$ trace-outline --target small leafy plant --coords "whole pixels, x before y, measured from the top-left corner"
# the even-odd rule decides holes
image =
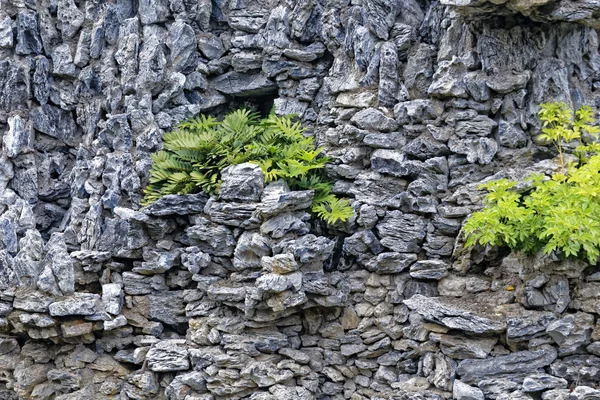
[[[478,243],[482,245],[507,246],[513,250],[533,253],[542,250],[547,254],[558,250],[568,257],[585,258],[594,265],[600,255],[600,159],[598,143],[585,144],[585,133],[596,140],[600,131],[594,124],[592,107],[583,106],[573,114],[565,102],[542,104],[539,116],[542,123],[542,133],[538,139],[553,143],[558,152],[560,170],[551,177],[540,174],[533,174],[526,179],[532,183],[532,188],[524,193],[515,192],[516,181],[502,179],[484,184],[479,187],[488,191],[483,210],[473,213],[464,227],[467,248]],[[574,151],[577,161],[566,162],[565,148],[576,143]]]
[[[354,213],[348,200],[339,198],[331,193],[332,184],[322,177],[322,171],[329,159],[320,155],[322,148],[315,148],[313,137],[307,137],[302,134],[304,130],[298,122],[292,122],[292,116],[277,117],[274,113],[262,119],[255,113],[245,109],[240,109],[227,114],[221,122],[212,117],[203,115],[191,120],[183,122],[173,131],[164,135],[164,149],[152,155],[153,165],[150,171],[150,182],[146,189],[142,205],[148,205],[162,197],[169,194],[185,194],[203,191],[209,194],[218,194],[221,172],[227,166],[249,162],[259,165],[264,173],[266,182],[284,179],[293,190],[314,190],[315,194],[311,210],[319,217],[329,223],[348,220]]]

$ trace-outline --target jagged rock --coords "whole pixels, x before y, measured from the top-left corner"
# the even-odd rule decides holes
[[[16,115],[8,118],[9,129],[3,138],[3,147],[6,151],[6,155],[11,158],[16,158],[19,154],[32,151],[32,149],[34,138],[33,131],[30,125],[19,116]]]
[[[144,0],[140,2],[138,7],[140,22],[147,25],[166,21],[169,14],[169,6],[167,0]]]
[[[484,400],[484,395],[482,391],[478,388],[470,386],[456,379],[453,386],[453,398],[457,400]]]
[[[280,239],[289,234],[295,233],[299,235],[307,234],[309,230],[307,225],[304,221],[309,214],[304,213],[302,214],[290,213],[282,213],[266,220],[260,227],[260,232],[264,235],[268,235],[275,239]]]
[[[224,54],[225,50],[222,42],[220,38],[215,35],[211,33],[206,33],[198,36],[198,47],[204,56],[211,60],[220,58]]]
[[[514,92],[525,87],[530,79],[531,77],[531,73],[528,69],[520,73],[513,73],[496,74],[491,76],[486,80],[486,84],[488,87],[496,92],[503,94]]]
[[[523,381],[523,392],[537,392],[544,391],[549,389],[564,388],[569,384],[565,379],[555,377],[551,375],[545,374],[534,374],[526,377]]]
[[[483,115],[479,115],[474,118],[469,120],[459,121],[456,124],[455,131],[456,135],[461,138],[473,136],[483,136],[481,137],[489,136],[492,132],[493,128],[497,127],[497,123],[488,117]]]
[[[14,44],[14,41],[12,29],[12,19],[7,16],[0,22],[0,48],[12,48]]]
[[[443,278],[448,275],[449,265],[444,262],[440,260],[423,260],[417,262],[411,266],[410,271],[410,276],[416,279],[430,279],[439,280]]]
[[[373,170],[380,173],[392,175],[397,177],[414,176],[419,174],[423,167],[420,161],[409,160],[404,153],[396,150],[378,149],[371,154],[371,166]]]
[[[262,266],[261,261],[262,257],[270,255],[271,251],[271,244],[268,239],[258,233],[250,232],[244,232],[238,240],[235,250],[234,249],[233,266],[238,270],[242,270],[250,268],[259,268]]]
[[[264,270],[278,274],[283,275],[294,272],[298,270],[299,266],[292,254],[278,254],[272,257],[266,256],[261,257],[261,264]]]
[[[430,339],[440,343],[440,348],[443,353],[449,357],[455,359],[469,359],[476,358],[483,359],[487,357],[492,350],[497,341],[495,338],[484,338],[478,339],[451,335],[430,333]]]
[[[55,47],[51,55],[52,59],[53,67],[52,73],[55,75],[70,77],[76,77],[76,68],[73,63],[73,59],[71,53],[70,47],[65,44]]]
[[[48,242],[45,247],[44,269],[40,273],[37,283],[37,287],[42,290],[57,296],[63,296],[73,294],[75,290],[75,277],[73,261],[68,253],[66,245],[63,238],[63,234],[58,233],[54,233]]]
[[[417,252],[420,250],[420,246],[425,236],[425,220],[421,217],[411,214],[406,214],[399,211],[388,211],[384,219],[377,227],[377,231],[381,238],[380,242],[383,246],[388,248],[393,251],[404,253]]]
[[[48,307],[49,314],[53,316],[90,315],[95,315],[99,308],[100,296],[89,293],[81,293],[77,292],[71,296],[59,301],[52,302]]]
[[[160,291],[167,290],[164,275],[156,275],[146,276],[127,271],[122,273],[123,285],[123,289],[126,294],[133,295],[142,295]]]
[[[17,16],[16,23],[17,31],[15,52],[20,55],[37,54],[42,54],[42,42],[39,34],[37,17],[39,16],[36,12],[29,10],[21,10]]]
[[[466,73],[466,67],[463,61],[455,58],[453,60],[440,62],[438,69],[433,76],[433,81],[428,89],[428,94],[438,97],[467,97],[467,93],[464,81],[464,76]]]
[[[282,181],[271,183],[264,189],[262,199],[257,211],[266,217],[270,217],[278,214],[282,214],[288,212],[306,210],[311,206],[314,195],[314,191],[310,190],[298,191],[291,192],[286,183]]]
[[[224,94],[229,95],[242,97],[268,95],[276,90],[276,84],[267,78],[269,77],[262,74],[243,74],[233,71],[231,71],[211,80],[210,83],[211,87]]]
[[[145,214],[157,216],[180,215],[196,214],[203,211],[208,198],[205,193],[197,193],[199,194],[170,195],[164,196],[143,209]]]
[[[364,262],[366,268],[370,271],[382,274],[390,274],[403,272],[405,270],[417,260],[417,255],[409,253],[402,253],[384,252],[377,255],[377,257],[369,259],[368,261]]]
[[[175,71],[180,71],[184,69],[192,59],[192,57],[197,46],[197,41],[192,27],[180,20],[178,20],[169,27],[169,37],[167,44],[171,50],[170,57],[172,66]]]
[[[222,182],[219,191],[219,196],[222,200],[229,201],[256,202],[260,200],[264,185],[264,175],[261,169],[258,165],[250,163],[244,163],[225,168],[221,173]]]
[[[180,345],[184,344],[184,342],[180,340],[163,340],[154,345],[148,352],[146,358],[150,370],[158,372],[165,372],[185,370],[189,369],[188,350]]]
[[[457,306],[453,305],[452,299],[444,299],[427,297],[420,295],[416,295],[403,302],[411,309],[415,311],[427,320],[434,322],[452,329],[462,330],[462,331],[482,334],[485,333],[496,333],[503,332],[506,328],[506,324],[498,319],[492,319],[486,316],[484,312],[474,312],[469,310],[470,305],[466,304]],[[480,314],[485,316],[477,315]]]
[[[457,139],[451,138],[448,144],[450,150],[456,153],[466,155],[468,161],[471,163],[489,164],[497,153],[498,149],[498,143],[492,139],[486,138],[475,138]]]
[[[231,232],[228,228],[218,225],[213,224],[208,220],[202,217],[196,217],[194,225],[186,228],[185,232],[190,245],[196,246],[202,251],[215,256],[232,256],[236,242]]]
[[[498,126],[497,134],[496,135],[496,139],[500,145],[505,147],[512,148],[519,148],[524,147],[527,143],[528,136],[519,125],[513,124],[503,120],[501,120]]]
[[[117,284],[103,284],[102,287],[102,302],[104,306],[104,310],[109,313],[115,315],[119,315],[121,311],[123,304],[123,294],[122,290],[121,285]]]
[[[380,111],[374,108],[369,108],[358,112],[352,117],[351,121],[357,125],[361,129],[385,132],[391,132],[398,128],[397,122],[393,119],[386,116]]]
[[[459,363],[456,372],[460,376],[462,381],[470,384],[479,382],[485,379],[498,378],[520,374],[526,374],[534,372],[538,369],[549,365],[556,359],[557,353],[555,349],[549,346],[544,346],[537,350],[530,350],[513,353],[505,356],[499,356],[483,360],[465,360]]]
[[[57,11],[58,27],[61,32],[63,39],[72,38],[82,25],[84,21],[84,13],[80,11],[73,0],[57,0]]]
[[[48,104],[43,106],[34,108],[30,111],[29,117],[34,129],[52,137],[56,138],[69,145],[74,146],[78,143],[77,130],[76,125],[71,113]]]

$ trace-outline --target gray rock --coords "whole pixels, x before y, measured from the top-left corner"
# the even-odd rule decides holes
[[[52,58],[53,68],[52,73],[55,75],[69,77],[76,77],[76,68],[74,64],[69,45],[64,44],[58,46],[54,48],[51,56]]]
[[[556,316],[552,313],[548,312],[539,312],[530,311],[526,315],[520,316],[509,316],[507,319],[507,336],[508,340],[521,341],[529,340],[534,337],[541,336],[552,322],[556,320]]]
[[[6,153],[9,158],[15,158],[20,154],[32,151],[34,136],[33,131],[30,124],[19,116],[17,115],[8,118],[8,124],[9,128],[3,138],[3,147]]]
[[[471,138],[461,139],[451,138],[448,144],[449,149],[458,154],[464,154],[467,158],[468,162],[473,163],[477,162],[481,164],[489,164],[497,153],[498,149],[498,144],[495,140],[488,138]]]
[[[505,147],[512,148],[519,148],[523,147],[527,144],[528,136],[519,125],[513,124],[503,120],[501,120],[498,126],[498,129],[496,135],[496,139],[500,145]]]
[[[410,269],[410,276],[416,279],[428,279],[439,280],[447,276],[448,274],[449,265],[443,261],[439,260],[421,260],[412,265]]]
[[[197,214],[203,211],[208,198],[205,193],[199,193],[197,194],[173,195],[164,196],[150,205],[143,209],[143,212],[149,215],[157,216],[180,215]]]
[[[425,319],[445,326],[451,329],[455,329],[478,334],[489,333],[498,333],[503,332],[506,328],[505,322],[498,320],[498,316],[485,316],[487,312],[481,310],[471,311],[472,304],[462,304],[451,299],[446,299],[426,297],[421,295],[416,295],[403,302],[411,309],[415,311]],[[458,303],[459,306],[454,305],[453,303]]]
[[[425,236],[425,231],[426,223],[424,218],[411,214],[405,214],[399,211],[388,211],[382,222],[377,225],[377,232],[381,238],[380,242],[384,246],[395,252],[406,253],[412,252],[416,253],[420,251],[420,246]]]
[[[262,267],[261,258],[271,254],[271,244],[269,239],[256,232],[246,231],[239,237],[233,256],[233,265],[235,269],[239,271],[253,268],[257,269]]]
[[[396,150],[378,149],[371,154],[371,166],[374,171],[398,177],[413,176],[418,175],[423,169],[422,162],[418,161],[409,160],[404,153]]]
[[[484,400],[484,395],[482,391],[478,388],[470,386],[456,379],[453,386],[453,398],[457,400]]]
[[[210,60],[217,59],[223,55],[225,51],[221,39],[217,36],[211,33],[205,33],[198,36],[198,47],[204,56]]]
[[[12,48],[14,45],[14,40],[12,28],[12,22],[13,22],[11,18],[7,16],[0,22],[0,48]]]
[[[272,257],[266,256],[261,257],[261,264],[264,270],[269,272],[273,272],[277,274],[283,275],[288,274],[294,272],[298,270],[299,266],[292,254],[278,254]]]
[[[571,393],[572,392],[568,389],[553,389],[555,390],[550,390],[543,393],[542,395],[542,399],[545,400],[567,400]]]
[[[58,27],[64,40],[72,38],[82,25],[85,17],[84,13],[78,9],[73,0],[57,0],[57,11]]]
[[[146,358],[150,370],[157,372],[165,372],[186,370],[189,369],[189,362],[187,349],[183,347],[184,341],[180,340],[162,340],[153,346],[148,352]]]
[[[141,0],[138,5],[139,18],[141,23],[146,25],[153,24],[159,22],[165,22],[170,13],[169,12],[169,5],[168,0]]]
[[[57,296],[64,296],[73,294],[75,290],[75,275],[73,262],[68,252],[62,233],[53,233],[45,247],[44,269],[42,270],[37,282],[37,287],[42,290]]]
[[[260,290],[264,292],[271,293],[280,293],[292,287],[293,281],[286,276],[281,275],[273,273],[268,273],[260,276],[256,281],[256,287]]]
[[[466,87],[464,81],[464,76],[466,73],[466,67],[463,61],[456,58],[450,61],[441,61],[438,66],[437,70],[433,76],[433,81],[428,89],[428,94],[437,97],[467,97]]]
[[[282,213],[266,220],[260,227],[260,232],[264,235],[268,235],[275,239],[279,239],[289,234],[294,234],[303,235],[309,232],[308,226],[304,221],[309,214],[286,213]]]
[[[34,313],[43,313],[48,312],[48,308],[50,304],[54,301],[52,297],[44,293],[36,291],[30,291],[28,292],[19,293],[15,298],[13,305],[15,309],[21,310]]]
[[[88,293],[83,293],[77,292],[71,296],[54,302],[49,305],[48,309],[51,316],[62,316],[83,315],[87,316],[96,314],[99,309],[99,304],[101,299],[99,295]]]
[[[482,359],[486,358],[492,350],[497,341],[495,338],[472,338],[461,336],[430,333],[430,339],[440,343],[440,348],[443,353],[449,357],[455,359],[471,359],[475,358]]]
[[[556,359],[557,353],[555,349],[549,346],[545,346],[535,350],[530,350],[513,353],[505,356],[499,356],[483,360],[463,360],[458,366],[456,372],[460,376],[462,381],[470,384],[479,382],[485,379],[500,378],[517,374],[527,374],[535,371],[539,368],[547,366]]]
[[[486,80],[486,84],[489,88],[498,93],[505,94],[516,91],[525,87],[530,79],[531,77],[531,73],[528,69],[520,73],[510,72],[512,73],[506,73],[496,74],[491,76]]]
[[[493,128],[497,127],[497,123],[493,120],[486,116],[479,115],[472,119],[458,121],[456,124],[455,131],[456,135],[461,138],[473,136],[479,136],[483,137],[488,136],[492,133]]]
[[[121,311],[123,304],[123,292],[120,284],[109,283],[111,284],[102,284],[102,302],[104,306],[104,310],[109,313],[115,315],[119,315]]]
[[[39,16],[36,12],[29,10],[21,10],[17,16],[16,23],[17,31],[15,52],[21,55],[38,54],[42,54],[42,42],[39,34],[37,17]]]
[[[591,400],[600,399],[600,390],[585,386],[578,386],[573,390],[567,398],[567,400]]]
[[[379,104],[383,106],[390,107],[397,103],[399,91],[398,78],[398,56],[396,43],[386,42],[381,45],[380,52],[381,56],[379,71],[379,89],[378,96]]]
[[[220,185],[219,196],[222,200],[229,201],[256,202],[260,200],[264,186],[264,175],[261,169],[258,165],[250,163],[244,163],[225,168],[221,173],[222,184]]]
[[[391,274],[403,272],[405,270],[417,260],[417,255],[410,253],[402,253],[384,252],[379,254],[374,258],[364,261],[365,266],[369,271],[381,274]]]
[[[195,224],[185,229],[185,234],[187,238],[186,243],[191,246],[197,246],[202,251],[211,255],[228,257],[232,255],[235,247],[236,242],[230,230],[226,227],[214,224],[202,217],[198,217],[194,220]]]
[[[169,35],[167,43],[171,51],[170,54],[170,58],[174,71],[182,71],[193,59],[192,57],[196,49],[197,45],[196,37],[192,28],[192,27],[180,20],[178,20],[169,27]]]
[[[143,295],[161,291],[167,290],[164,275],[158,275],[146,276],[127,271],[122,273],[123,285],[123,289],[126,294],[133,295]]]
[[[351,121],[361,129],[385,132],[391,132],[398,128],[397,122],[393,119],[386,116],[380,111],[374,108],[368,108],[357,113],[352,117]]]
[[[269,217],[288,212],[307,210],[312,204],[314,193],[312,190],[296,191],[291,192],[285,182],[281,181],[270,183],[264,190],[263,195],[258,210],[264,217]]]
[[[524,392],[537,392],[544,391],[550,389],[565,389],[568,384],[567,380],[550,375],[542,373],[534,374],[525,377],[522,386]]]
[[[276,91],[277,85],[271,81],[264,75],[260,73],[256,74],[244,74],[233,71],[231,71],[210,80],[210,86],[221,93],[233,96],[243,97],[268,95]]]
[[[48,104],[43,106],[31,109],[29,116],[31,122],[34,129],[52,137],[56,138],[71,146],[76,146],[79,140],[77,127],[71,112],[63,110]]]
[[[132,272],[145,275],[158,274],[168,271],[176,265],[180,265],[180,253],[178,249],[171,251],[160,251],[151,248],[145,247],[143,253],[144,262],[132,269]]]

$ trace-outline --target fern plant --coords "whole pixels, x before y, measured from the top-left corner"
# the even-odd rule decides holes
[[[227,114],[222,121],[217,121],[214,117],[202,115],[194,119],[183,122],[173,131],[164,135],[164,149],[152,155],[153,165],[150,171],[150,179],[141,204],[145,206],[168,194],[185,194],[203,191],[209,194],[218,194],[221,172],[227,166],[248,162],[255,163],[261,167],[267,183],[280,179],[284,179],[293,190],[314,190],[315,194],[311,210],[319,217],[329,223],[348,220],[354,213],[348,200],[338,198],[331,192],[332,184],[323,178],[322,172],[329,159],[320,155],[323,148],[315,148],[313,137],[307,137],[302,134],[304,130],[298,122],[293,122],[292,116],[277,117],[273,112],[267,117],[262,119],[255,113],[245,109],[240,109]]]
[[[585,258],[594,265],[600,255],[600,162],[599,147],[597,143],[585,144],[582,139],[585,131],[597,140],[600,129],[594,125],[593,111],[591,107],[583,106],[574,114],[565,103],[549,103],[541,105],[540,117],[542,124],[541,140],[552,142],[558,151],[560,171],[551,177],[540,174],[534,174],[527,178],[532,184],[532,189],[525,193],[519,193],[514,190],[517,182],[506,179],[490,182],[479,187],[488,191],[484,209],[473,214],[463,228],[467,238],[466,246],[472,246],[478,243],[484,245],[507,246],[514,250],[532,253],[541,250],[546,254],[558,250],[568,257]],[[576,146],[574,152],[579,161],[566,163],[564,153],[565,146],[574,142]]]

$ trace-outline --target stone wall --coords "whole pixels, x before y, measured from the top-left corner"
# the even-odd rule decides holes
[[[69,400],[90,399],[263,400],[353,399],[569,400],[600,399],[600,273],[596,267],[539,256],[527,258],[497,249],[464,250],[460,228],[466,216],[482,205],[478,183],[500,177],[521,178],[531,171],[550,173],[555,169],[553,150],[536,144],[538,104],[561,99],[573,106],[596,105],[600,79],[597,30],[600,5],[594,0],[387,0],[0,0],[0,382],[0,399]],[[291,192],[282,182],[263,187],[261,171],[249,164],[227,169],[219,198],[200,195],[168,196],[144,210],[138,207],[151,163],[150,153],[160,148],[162,134],[183,119],[204,112],[217,115],[243,105],[269,110],[272,100],[278,114],[296,113],[333,160],[327,171],[335,182],[335,192],[352,200],[356,218],[329,227],[312,219],[307,211],[313,192]]]

